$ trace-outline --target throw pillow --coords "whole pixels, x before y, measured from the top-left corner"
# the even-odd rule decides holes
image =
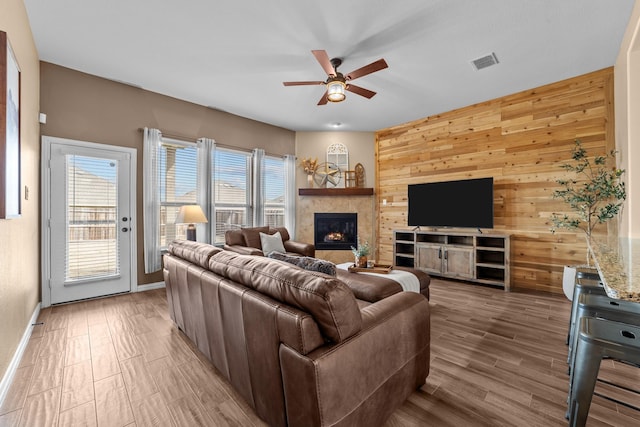
[[[317,258],[301,256],[293,256],[282,253],[270,252],[268,257],[293,264],[310,271],[315,271],[334,276],[336,276],[336,266],[332,262],[318,259]]]
[[[272,235],[260,232],[260,238],[263,254],[269,255],[274,252],[285,253],[286,251],[284,247],[280,233],[278,232]]]

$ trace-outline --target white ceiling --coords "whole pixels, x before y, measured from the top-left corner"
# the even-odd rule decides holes
[[[373,131],[608,67],[614,65],[634,0],[352,0],[333,3],[307,0],[188,0],[24,0],[41,60],[138,86],[145,89],[296,131],[318,131],[334,129],[331,125],[341,122],[340,131]],[[348,92],[344,103],[316,106],[325,89],[321,86],[283,87],[282,81],[325,80],[327,76],[312,54],[313,49],[325,49],[330,57],[344,58],[340,71],[346,73],[383,57],[390,68],[357,79],[354,83],[378,93],[370,100]],[[495,52],[500,64],[476,72],[471,60]]]

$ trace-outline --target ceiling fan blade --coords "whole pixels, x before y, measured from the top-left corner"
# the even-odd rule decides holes
[[[313,54],[324,70],[327,74],[335,76],[336,72],[326,51],[322,50],[312,50]]]
[[[355,85],[349,83],[346,87],[346,90],[364,97],[371,99],[377,93]]]
[[[328,96],[327,98],[328,92],[327,94],[326,90],[323,96],[319,101],[317,105],[323,105],[327,104],[328,100]]]
[[[289,86],[308,85],[322,85],[326,83],[322,81],[297,81],[295,82],[283,82],[284,87],[285,86]]]
[[[379,59],[379,60],[362,67],[351,72],[345,75],[347,80],[352,80],[372,73],[386,68],[389,66],[384,59]]]

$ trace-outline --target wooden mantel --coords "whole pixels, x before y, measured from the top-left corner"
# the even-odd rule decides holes
[[[299,188],[298,194],[301,196],[369,196],[374,194],[373,188],[350,187],[348,188]]]

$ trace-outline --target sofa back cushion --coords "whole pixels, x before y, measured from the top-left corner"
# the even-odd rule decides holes
[[[277,227],[275,228],[270,228],[270,229],[269,233],[272,234],[276,232],[279,232],[281,236],[283,242],[290,240],[290,236],[288,230],[284,227]]]
[[[169,253],[204,268],[208,268],[209,260],[212,255],[218,252],[222,251],[222,249],[205,243],[201,243],[187,240],[174,240],[169,244],[168,249]]]
[[[317,323],[323,335],[335,342],[341,342],[361,330],[362,318],[355,298],[351,290],[339,280],[323,274],[303,270],[289,264],[275,261],[269,258],[242,255],[229,251],[222,251],[213,255],[209,261],[209,268],[212,272],[244,285],[283,303],[287,304],[311,314]]]
[[[260,233],[269,233],[269,226],[264,226],[260,227],[243,228],[241,229],[245,242],[245,246],[254,248],[258,249],[262,249],[260,235]]]
[[[234,229],[232,230],[227,230],[225,233],[225,244],[233,246],[244,246],[245,242],[243,234],[241,229]]]

